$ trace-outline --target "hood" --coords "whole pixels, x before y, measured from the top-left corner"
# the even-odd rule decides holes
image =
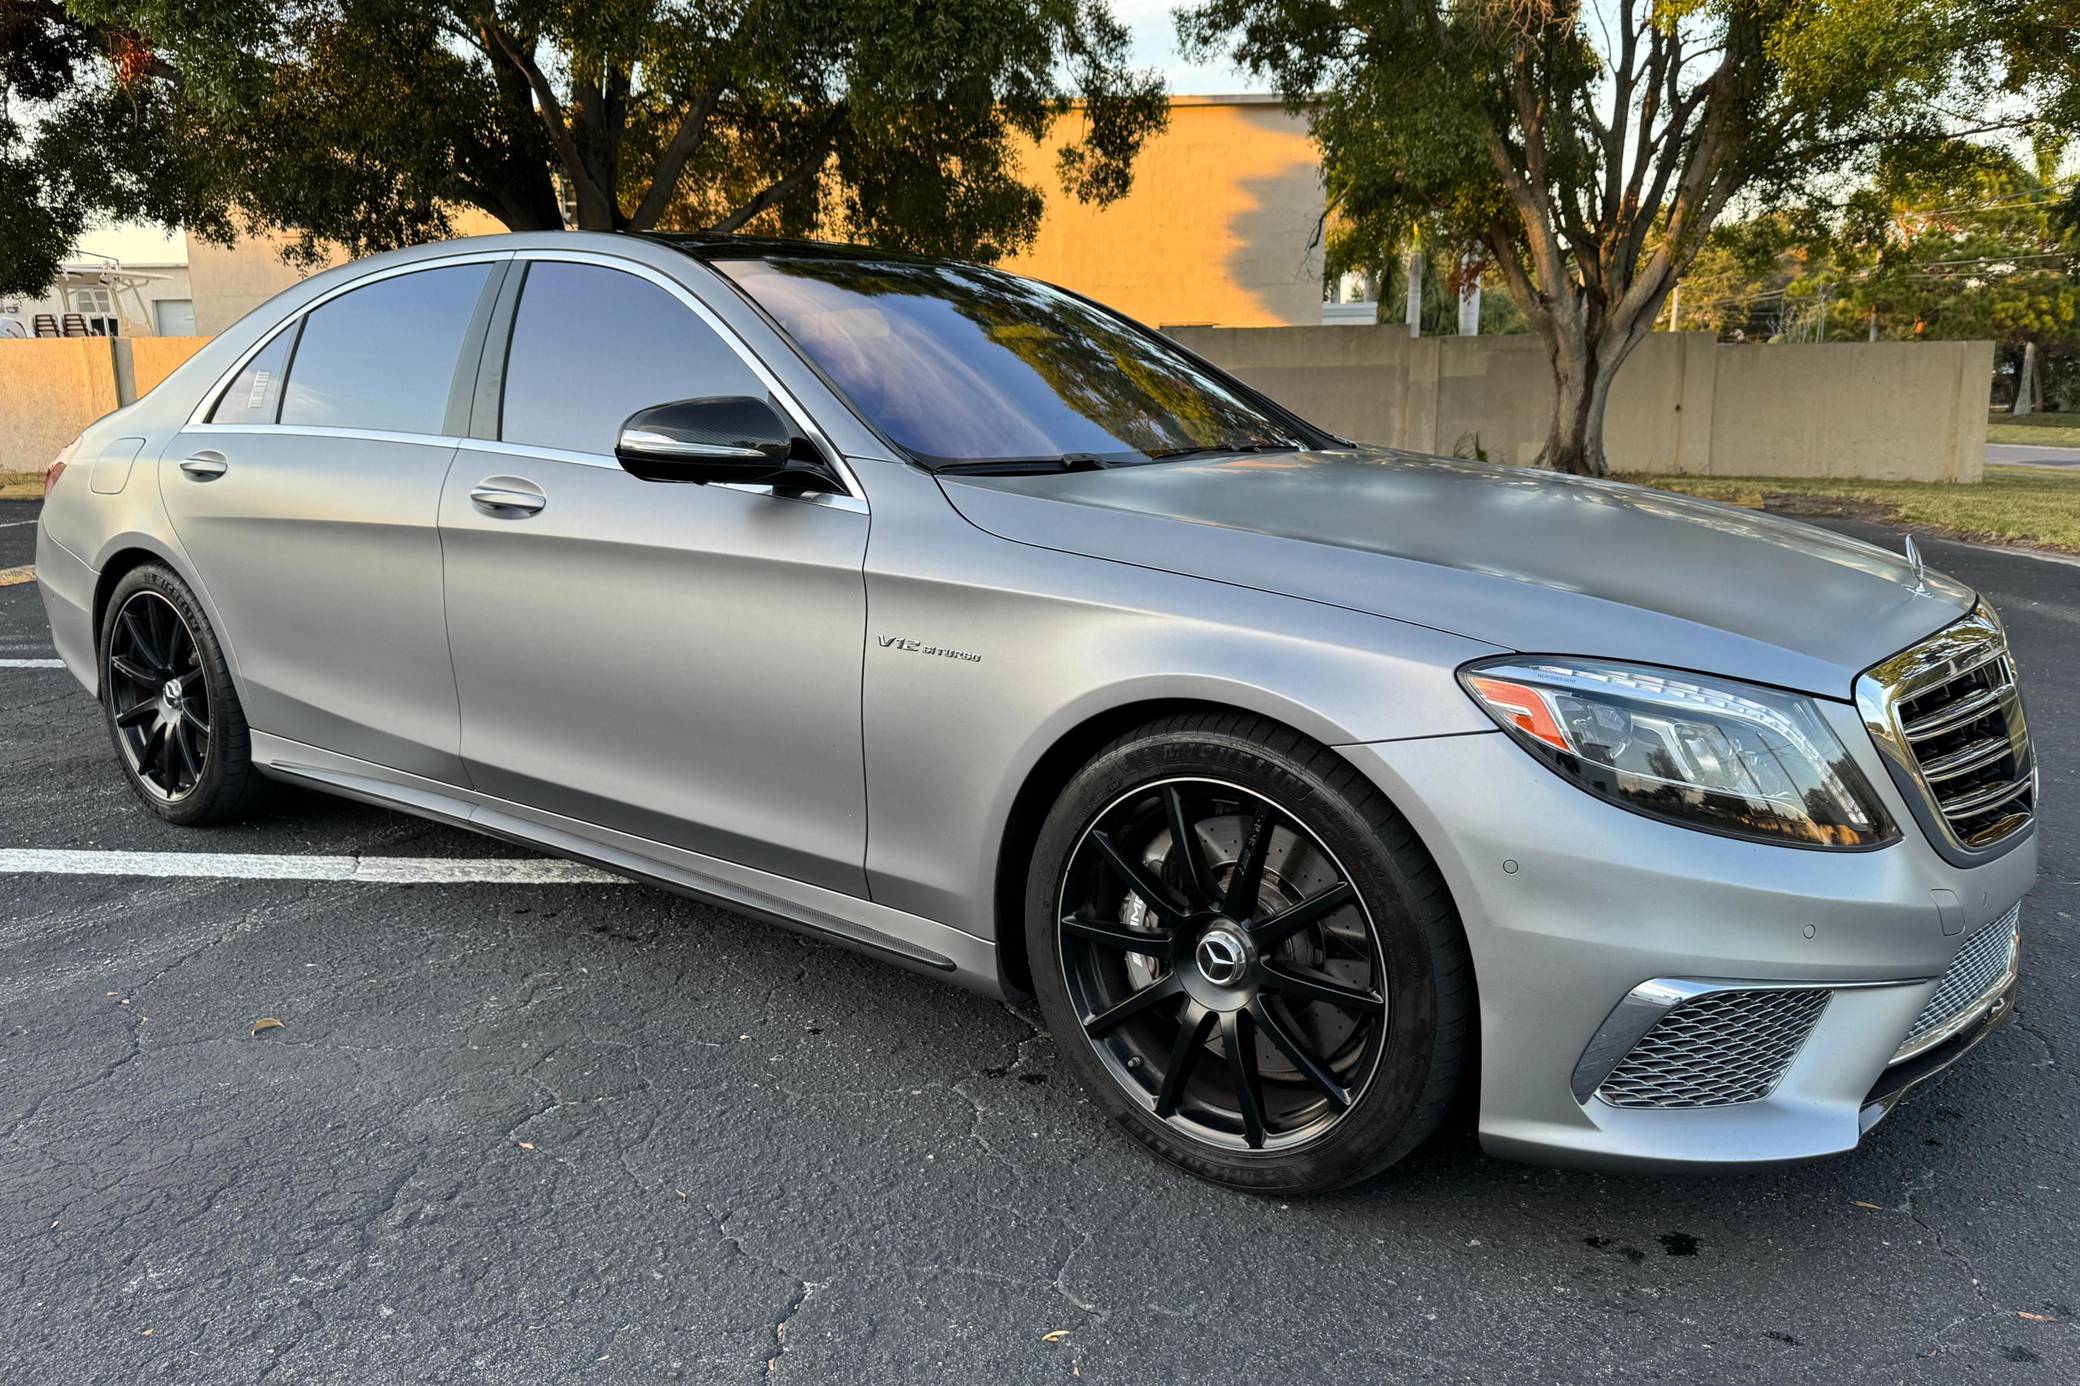
[[[1603,657],[1707,672],[1847,699],[1857,673],[1970,611],[1972,590],[1938,574],[1918,575],[1904,557],[1816,527],[1635,486],[1512,467],[1367,449],[1253,456],[1027,477],[941,477],[948,498],[972,524],[1006,539],[1306,598],[1423,625],[1524,652]]]

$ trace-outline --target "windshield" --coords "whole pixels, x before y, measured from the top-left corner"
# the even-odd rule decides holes
[[[779,257],[711,262],[779,322],[802,350],[874,424],[920,462],[936,467],[997,463],[1136,462],[1189,453],[1283,449],[1303,446],[1296,429],[1274,418],[1173,346],[1074,297],[1040,283],[973,266]]]

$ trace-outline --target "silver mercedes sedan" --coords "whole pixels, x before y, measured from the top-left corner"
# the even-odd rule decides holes
[[[2037,774],[2002,626],[1974,592],[1904,556],[1793,523],[1617,484],[1357,446],[1316,427],[1161,336],[1072,293],[985,268],[842,247],[729,239],[534,233],[419,247],[330,270],[263,304],[141,400],[92,425],[52,467],[36,565],[58,652],[102,707],[120,768],[148,810],[178,825],[233,820],[273,778],[425,815],[674,888],[1002,996],[1032,995],[1069,1064],[1120,1131],[1194,1175],[1241,1189],[1295,1194],[1343,1185],[1394,1164],[1469,1100],[1488,1150],[1534,1161],[1663,1169],[1788,1162],[1851,1149],[1900,1096],[1974,1047],[2007,1013],[2018,966],[2020,902],[2034,877]]]

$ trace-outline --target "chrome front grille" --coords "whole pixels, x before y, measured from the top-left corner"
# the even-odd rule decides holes
[[[1982,605],[1972,615],[1870,670],[1857,682],[1857,701],[1867,726],[1935,842],[1951,856],[1967,858],[1990,850],[2031,822],[2036,806],[2037,774],[2012,658],[1997,619]]]
[[[1741,989],[1709,991],[1669,1009],[1632,1047],[1596,1090],[1603,1101],[1619,1107],[1674,1109],[1719,1107],[1763,1099],[1775,1088],[1817,1022],[1832,993],[1823,988]]]
[[[1965,941],[1890,1062],[1900,1063],[1941,1043],[1981,1015],[2014,982],[2019,966],[2019,903],[1996,921],[1980,929]]]

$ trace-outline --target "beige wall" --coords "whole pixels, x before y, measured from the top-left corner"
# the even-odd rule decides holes
[[[41,472],[58,451],[91,422],[147,392],[211,340],[205,337],[153,337],[143,338],[0,339],[0,472]]]
[[[119,405],[113,338],[0,339],[0,471],[40,472],[86,425]]]
[[[1730,475],[1827,476],[1976,481],[1983,475],[1990,342],[1868,343],[1801,346],[1719,344],[1708,333],[1651,335],[1628,359],[1614,384],[1606,421],[1606,450],[1614,470]],[[1491,460],[1529,465],[1542,445],[1553,391],[1541,343],[1531,336],[1410,338],[1404,327],[1336,327],[1243,330],[1183,329],[1177,338],[1327,429],[1364,441],[1428,452],[1471,452],[1476,442]]]
[[[127,353],[119,353],[118,368],[121,373],[125,364],[119,357],[124,354],[129,356],[127,376],[118,377],[123,400],[128,403],[150,392],[174,370],[207,345],[212,338],[202,336],[140,338],[129,342]]]
[[[1024,176],[1048,197],[1038,238],[1030,249],[1002,263],[1009,269],[1066,286],[1152,325],[1205,324],[1248,327],[1319,323],[1322,312],[1322,263],[1320,247],[1312,244],[1324,204],[1318,156],[1304,121],[1268,98],[1173,98],[1168,128],[1145,147],[1135,164],[1129,195],[1103,208],[1079,202],[1060,188],[1052,151],[1075,136],[1081,113],[1072,113],[1043,148],[1025,150]]]
[[[344,260],[336,252],[320,264],[306,269],[289,266],[281,257],[289,239],[280,235],[252,233],[227,246],[189,237],[189,272],[192,283],[197,333],[208,337],[220,333],[252,309],[311,274]],[[457,237],[504,232],[504,226],[480,210],[463,208],[451,216]]]

